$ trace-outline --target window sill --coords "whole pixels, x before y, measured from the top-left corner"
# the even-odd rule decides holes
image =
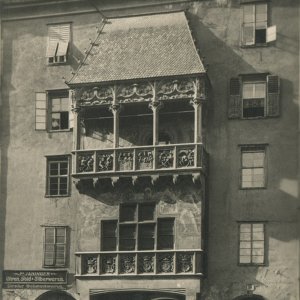
[[[264,267],[267,265],[264,263],[238,263],[238,266],[243,267]]]
[[[60,270],[63,269],[67,269],[67,268],[66,264],[65,266],[47,266],[43,265],[42,268],[49,270],[50,268],[51,270],[60,269]]]
[[[240,47],[244,49],[245,47],[245,49],[250,48],[262,48],[269,47],[269,43],[259,43],[261,44],[247,45],[241,45]]]
[[[46,198],[64,198],[72,196],[70,194],[66,195],[50,195],[46,194],[45,197]]]
[[[268,188],[265,187],[241,187],[238,189],[243,190],[263,190]]]
[[[70,132],[73,130],[69,129],[63,129],[61,130],[48,130],[49,133],[66,132]]]
[[[50,66],[48,67],[53,66],[68,65],[68,62],[57,62],[53,63],[47,63],[47,66]]]

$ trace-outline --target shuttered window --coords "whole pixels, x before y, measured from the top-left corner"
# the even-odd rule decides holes
[[[37,92],[35,95],[35,129],[38,130],[46,130],[47,118],[47,96],[46,92]]]
[[[72,24],[56,24],[52,25],[48,25],[48,43],[46,55],[49,64],[60,63],[65,63],[67,60],[67,54],[69,46],[70,40],[70,25]]]
[[[45,227],[44,246],[44,260],[43,267],[66,267],[66,258],[67,236],[67,227]]]
[[[267,3],[258,2],[260,3],[246,3],[241,6],[242,10],[242,45],[247,46],[265,44],[276,40],[276,26],[268,27],[268,7]]]
[[[239,226],[239,264],[244,265],[263,265],[265,262],[265,223],[260,223],[254,222],[256,223],[240,223]]]
[[[246,146],[241,148],[242,153],[241,162],[241,189],[250,188],[261,188],[265,187],[266,182],[265,181],[266,174],[265,165],[265,146],[257,146]]]
[[[175,218],[157,218],[155,213],[156,209],[155,203],[131,203],[129,204],[120,204],[119,220],[103,220],[101,223],[101,249],[104,251],[114,251],[118,250],[123,251],[150,250],[159,249],[174,249],[174,228]]]
[[[242,118],[246,119],[268,117],[278,117],[280,112],[280,77],[274,75],[251,74],[253,75],[243,75],[237,78],[231,78],[229,88],[228,115],[230,119]]]

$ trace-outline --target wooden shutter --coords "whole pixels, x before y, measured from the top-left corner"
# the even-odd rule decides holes
[[[269,27],[268,26],[266,33],[266,42],[268,43],[276,40],[277,34],[276,29],[276,25],[273,26]]]
[[[44,265],[47,266],[53,266],[55,263],[55,228],[45,228],[44,250]]]
[[[230,81],[229,94],[228,113],[228,118],[233,119],[242,117],[241,116],[241,111],[242,107],[241,98],[241,85],[240,78],[231,78]]]
[[[48,30],[48,45],[47,50],[46,57],[65,56],[67,54],[68,46],[70,39],[70,24],[58,24],[56,25],[49,25]]]
[[[280,80],[279,76],[273,75],[268,75],[267,78],[267,116],[271,117],[275,117],[279,116],[280,108]]]
[[[36,98],[35,101],[35,129],[38,130],[46,130],[47,118],[47,94],[44,92],[37,92],[35,98]]]
[[[247,5],[243,5],[243,15],[242,34],[242,44],[245,45],[254,45],[255,41],[255,5],[251,4]]]
[[[72,105],[72,92],[73,91],[69,90],[69,126],[70,130],[72,128],[74,128],[74,113],[72,109],[73,108]]]

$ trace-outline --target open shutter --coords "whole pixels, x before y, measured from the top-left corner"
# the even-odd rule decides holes
[[[55,265],[58,266],[65,266],[66,262],[66,228],[64,227],[60,227],[56,228],[56,243],[55,247],[56,253],[56,261]]]
[[[35,98],[35,129],[38,130],[46,130],[47,116],[47,94],[44,92],[37,92],[35,96],[36,100]]]
[[[250,4],[248,5],[244,5],[243,8],[243,15],[242,34],[242,45],[254,45],[255,41],[255,5]]]
[[[277,35],[276,26],[275,24],[274,26],[268,27],[266,33],[266,42],[268,43],[276,40]]]
[[[72,109],[73,108],[72,105],[72,92],[73,91],[69,90],[69,126],[70,130],[72,128],[74,128],[74,113]]]
[[[267,78],[267,116],[271,117],[275,117],[279,116],[280,108],[280,102],[279,104],[280,96],[280,80],[279,76],[273,75],[268,75]]]
[[[242,117],[241,116],[241,107],[242,109],[241,100],[241,87],[240,78],[231,78],[230,81],[229,95],[228,112],[228,118],[233,119]]]
[[[55,228],[45,228],[45,232],[44,249],[44,265],[47,266],[54,266],[55,262]]]

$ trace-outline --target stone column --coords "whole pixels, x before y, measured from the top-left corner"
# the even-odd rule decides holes
[[[120,105],[116,104],[112,104],[110,107],[110,110],[113,114],[113,127],[114,143],[114,148],[118,148],[119,146],[119,119]]]
[[[199,98],[193,98],[195,99],[191,100],[191,104],[193,105],[194,109],[194,143],[201,143],[202,141],[202,100]]]
[[[159,142],[159,111],[162,107],[162,103],[159,101],[154,101],[150,103],[149,106],[152,109],[153,113],[153,145],[157,145]]]

